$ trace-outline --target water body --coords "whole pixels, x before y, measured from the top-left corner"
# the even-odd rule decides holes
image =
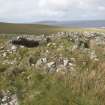
[[[48,25],[59,26],[72,27],[79,27],[86,28],[84,27],[88,28],[92,27],[93,28],[105,28],[105,20],[90,20],[88,21],[59,21],[61,22],[55,21],[43,21],[38,23],[40,24],[44,24]]]

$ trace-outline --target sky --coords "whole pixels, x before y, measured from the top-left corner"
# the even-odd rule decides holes
[[[0,0],[0,22],[15,22],[19,23],[24,22],[28,22],[45,21],[49,20],[60,21],[64,21],[81,20],[104,20],[105,18],[105,0]]]

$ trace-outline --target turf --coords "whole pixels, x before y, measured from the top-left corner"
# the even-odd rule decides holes
[[[37,24],[18,24],[4,23],[0,23],[0,33],[5,34],[45,34],[43,33],[48,34],[56,32],[58,32],[67,31],[65,32],[70,31],[77,31],[81,32],[86,31],[96,31],[94,32],[99,31],[105,32],[105,29],[101,29],[100,27],[100,29],[92,28],[76,28],[62,27],[52,26]]]

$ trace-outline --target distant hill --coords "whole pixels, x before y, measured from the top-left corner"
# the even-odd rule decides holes
[[[59,27],[55,26],[57,27],[53,26],[46,25],[36,24],[18,24],[6,23],[2,23],[1,21],[0,26],[0,33],[9,33],[7,34],[11,33],[9,34],[13,33],[14,35],[14,33],[19,34],[17,33],[25,34],[23,33],[28,34],[43,34],[45,32],[49,32],[50,34],[50,31],[57,29],[59,29]]]
[[[0,34],[36,34],[34,35],[47,34],[45,35],[58,32],[67,31],[105,31],[105,30],[101,28],[104,27],[105,27],[105,21],[99,21],[101,22],[93,21],[90,22],[86,21],[77,21],[79,22],[75,21],[76,22],[72,21],[73,22],[69,21],[71,22],[64,21],[66,22],[49,21],[42,21],[44,22],[29,23],[31,24],[26,23],[22,24],[17,23],[19,24],[7,23],[2,23],[1,21],[0,26]],[[91,28],[92,27],[94,28]]]
[[[87,21],[44,21],[40,22],[42,21],[36,23],[40,24],[44,24],[47,25],[58,26],[71,27],[77,27],[86,28],[84,27],[89,28],[94,28],[101,27],[105,27],[105,20],[91,20]]]

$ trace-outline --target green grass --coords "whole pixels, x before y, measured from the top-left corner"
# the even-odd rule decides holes
[[[18,34],[18,33],[22,34],[26,33],[27,34],[43,34],[45,31],[45,33],[48,32],[50,33],[51,32],[54,30],[56,30],[56,28],[58,29],[60,28],[56,27],[46,25],[31,24],[16,24],[4,23],[0,23],[0,33],[11,34]]]
[[[104,58],[105,54],[104,49],[100,48],[96,48],[97,54],[99,61],[90,60],[90,59],[87,53],[80,49],[75,50],[71,53],[71,48],[74,44],[71,42],[66,38],[64,39],[55,40],[50,46],[44,45],[42,45],[36,48],[19,48],[18,51],[13,54],[8,54],[8,58],[2,58],[1,56],[0,63],[0,91],[3,90],[8,90],[12,92],[17,94],[19,101],[19,105],[105,105],[105,99],[104,101],[105,95],[105,65],[105,60]],[[33,63],[37,63],[35,62],[42,57],[45,57],[46,50],[50,51],[49,52],[46,57],[47,57],[49,61],[53,61],[58,59],[61,55],[65,58],[69,58],[67,59],[73,58],[77,59],[76,64],[75,70],[64,74],[60,73],[49,73],[45,72],[43,67],[41,68],[37,68],[29,65],[29,58],[32,57],[33,59]],[[44,29],[40,32],[43,32],[46,28],[48,32],[54,32],[58,31],[57,27],[56,29],[48,26],[42,26],[40,27],[39,25],[36,27],[32,24],[33,30],[36,33],[42,29]],[[8,33],[9,31],[9,33],[13,32],[17,31],[20,33],[20,29],[18,30],[16,24],[10,26],[11,30],[7,29],[6,29],[10,24],[6,25],[4,25],[4,31]],[[8,60],[14,60],[16,57],[17,63],[13,65],[2,64],[3,61]],[[67,31],[89,31],[93,29],[91,29],[61,29]],[[0,37],[0,47],[6,44],[7,39]],[[23,27],[22,25],[21,33],[24,29],[26,32],[26,27],[25,25],[23,30],[22,26]],[[82,60],[86,61],[85,64],[84,63],[78,60]],[[61,49],[60,46],[64,46]],[[31,32],[32,32],[30,28],[29,30]],[[102,53],[100,57],[100,55],[101,51]],[[12,30],[17,29],[13,31]],[[52,44],[55,43],[55,45]]]
[[[45,34],[49,34],[59,32],[65,31],[66,32],[77,31],[81,32],[86,31],[91,31],[96,32],[97,31],[101,32],[105,32],[105,30],[103,29],[88,28],[67,28],[63,27],[51,26],[46,25],[32,24],[18,24],[4,23],[0,23],[0,33],[9,34],[34,34],[39,35],[45,33]]]

